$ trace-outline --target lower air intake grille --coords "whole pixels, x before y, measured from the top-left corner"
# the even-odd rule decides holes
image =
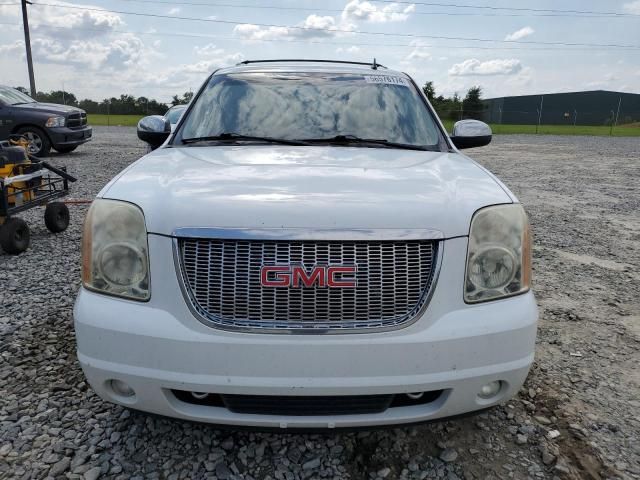
[[[290,415],[294,416],[315,415],[339,415],[380,413],[385,411],[390,405],[393,399],[393,395],[377,395],[330,397],[316,397],[310,396],[304,397],[268,396],[222,395],[223,402],[231,412],[236,413],[272,415]]]
[[[171,390],[179,401],[189,404],[225,408],[233,413],[242,414],[286,416],[357,415],[382,413],[388,409],[411,406],[427,405],[439,399],[444,392],[443,390],[423,392],[421,396],[413,398],[404,394],[387,394],[343,396],[274,396],[260,395],[208,394],[178,390]]]

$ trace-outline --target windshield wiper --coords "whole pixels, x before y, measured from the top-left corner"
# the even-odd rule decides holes
[[[381,145],[393,148],[416,150],[424,151],[431,150],[437,150],[437,145],[433,148],[423,146],[389,141],[385,139],[374,139],[362,138],[352,135],[338,135],[328,138],[314,138],[304,139],[305,142],[314,143],[352,144],[370,144]]]
[[[239,140],[258,141],[296,146],[307,146],[309,143],[302,141],[270,137],[256,136],[246,135],[234,133],[221,133],[223,134],[212,136],[207,136],[181,139],[183,144],[191,144],[204,142],[223,141],[237,141]]]

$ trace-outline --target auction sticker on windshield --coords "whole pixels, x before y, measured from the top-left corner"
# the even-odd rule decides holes
[[[403,86],[408,87],[409,83],[405,78],[396,76],[384,75],[366,75],[365,78],[366,83],[381,84],[386,84]]]

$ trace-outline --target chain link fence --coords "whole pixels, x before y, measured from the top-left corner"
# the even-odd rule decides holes
[[[597,130],[602,134],[608,129],[610,134],[640,134],[640,95],[605,91],[592,91],[530,96],[508,97],[483,100],[481,109],[466,109],[461,105],[458,111],[450,111],[439,112],[442,118],[452,121],[470,118],[479,119],[493,126],[495,132],[506,131],[515,126],[528,131],[533,130],[537,133],[544,133],[543,130],[565,131],[566,133]]]

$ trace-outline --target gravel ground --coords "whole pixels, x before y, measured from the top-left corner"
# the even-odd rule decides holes
[[[640,478],[640,376],[638,367],[640,339],[640,191],[640,139],[619,138],[504,136],[470,154],[497,174],[520,197],[529,212],[535,235],[535,290],[542,311],[536,363],[522,392],[507,404],[475,417],[406,428],[369,432],[310,435],[222,431],[209,426],[149,416],[103,402],[88,387],[76,360],[71,308],[79,285],[80,225],[87,206],[72,206],[72,226],[63,234],[52,236],[44,227],[41,208],[24,214],[32,229],[32,247],[24,254],[13,258],[0,252],[0,478],[139,478],[297,479],[302,478],[474,479],[479,478]],[[70,155],[51,158],[54,164],[64,165],[81,180],[72,187],[74,199],[91,199],[112,176],[145,151],[131,128],[97,127],[94,141]]]

